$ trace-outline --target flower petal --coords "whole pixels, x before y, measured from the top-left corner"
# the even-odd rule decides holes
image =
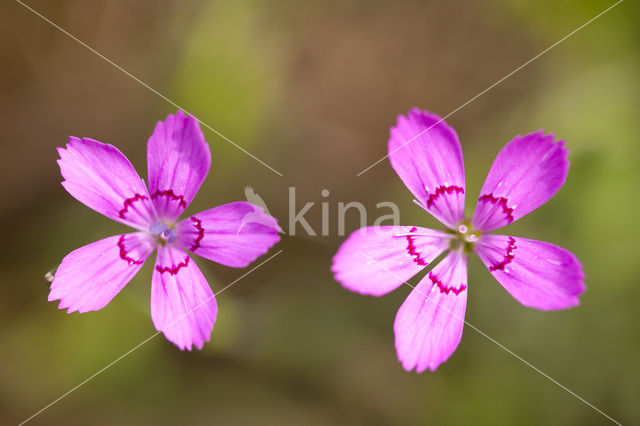
[[[564,146],[564,141],[554,142],[555,138],[553,134],[547,135],[541,130],[538,132],[516,137],[502,149],[494,161],[480,194],[477,206],[471,221],[475,228],[484,231],[491,231],[506,225],[524,216],[549,200],[564,184],[569,166],[567,159],[568,151]]]
[[[407,116],[398,116],[397,125],[392,128],[388,148],[391,165],[404,183],[428,212],[449,228],[453,228],[464,219],[465,178],[462,151],[455,131],[438,116],[429,112],[413,108]]]
[[[545,310],[552,310],[569,308],[579,304],[579,295],[585,290],[584,277],[581,264],[573,254],[566,250],[549,243],[517,237],[494,235],[484,235],[476,245],[476,252],[492,274],[513,297],[524,305],[530,307]]]
[[[449,247],[449,237],[445,232],[410,226],[387,226],[385,227],[369,227],[360,229],[352,233],[343,243],[334,257],[331,269],[335,276],[336,280],[349,290],[366,295],[381,296],[395,289],[412,277],[437,257]]]
[[[217,303],[215,297],[202,273],[193,260],[182,250],[171,245],[158,247],[158,254],[152,278],[151,301],[151,316],[155,327],[158,331],[162,331],[166,338],[182,350],[186,349],[191,350],[193,345],[202,350],[204,342],[209,341],[210,337],[217,315]]]
[[[224,265],[234,267],[245,267],[265,253],[276,243],[281,239],[278,233],[280,229],[275,218],[264,213],[262,208],[246,202],[233,202],[201,212],[183,220],[177,224],[178,242],[187,250],[206,258]]]
[[[144,262],[154,249],[154,241],[145,233],[140,232],[114,236],[101,240],[75,250],[65,257],[55,273],[48,299],[49,301],[60,300],[59,309],[67,309],[68,314],[77,311],[83,313],[89,311],[99,310],[108,304],[133,277],[140,269]]]
[[[196,119],[191,116],[186,116],[181,110],[174,115],[169,115],[164,122],[158,122],[152,135],[148,141],[147,150],[149,185],[149,191],[158,212],[162,219],[169,221],[174,220],[183,212],[193,199],[209,171],[211,160],[210,150]]]
[[[428,369],[433,371],[451,356],[460,342],[463,329],[467,295],[467,257],[458,249],[449,253],[411,292],[399,310],[394,323],[395,343],[398,358],[407,371],[415,370],[420,373]]]
[[[145,230],[153,220],[154,216],[150,198],[145,185],[127,158],[116,147],[87,138],[80,139],[72,136],[65,148],[58,148],[59,158],[58,163],[64,180],[61,185],[75,198],[89,207],[114,220]]]

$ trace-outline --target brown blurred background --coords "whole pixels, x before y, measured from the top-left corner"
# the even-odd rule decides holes
[[[58,1],[30,0],[26,3],[285,175],[277,175],[208,130],[204,130],[213,152],[213,168],[188,213],[243,198],[243,186],[252,185],[287,229],[289,186],[295,186],[298,206],[315,201],[307,220],[320,232],[322,200],[331,203],[331,236],[286,236],[278,246],[283,253],[218,296],[219,314],[211,342],[201,351],[183,353],[158,336],[35,418],[33,424],[226,424],[230,425],[427,424],[606,424],[608,420],[468,327],[457,351],[436,373],[406,373],[395,358],[392,329],[394,314],[410,290],[407,286],[379,299],[350,294],[331,279],[330,260],[344,237],[337,236],[337,202],[360,201],[367,206],[372,225],[378,201],[395,201],[401,208],[401,223],[437,227],[437,222],[411,203],[411,195],[385,161],[357,178],[356,174],[386,154],[389,127],[413,105],[445,115],[614,3],[611,1],[363,1]],[[560,312],[541,312],[519,306],[475,258],[470,264],[467,320],[623,424],[639,423],[640,292],[636,233],[640,171],[638,134],[640,37],[637,3],[627,0],[447,120],[458,131],[465,155],[469,201],[475,197],[498,150],[515,135],[543,128],[567,140],[572,166],[566,186],[548,203],[504,232],[556,243],[575,252],[585,266],[588,289],[579,308]],[[156,122],[177,109],[13,0],[0,4],[1,180],[4,184],[0,213],[4,237],[0,259],[0,423],[15,425],[154,333],[149,314],[150,263],[103,311],[68,315],[47,301],[48,285],[42,276],[71,250],[126,229],[79,204],[61,188],[55,147],[64,145],[69,135],[90,137],[117,145],[146,177],[146,141]],[[215,292],[247,272],[197,260]],[[349,232],[360,226],[354,214],[346,224]]]

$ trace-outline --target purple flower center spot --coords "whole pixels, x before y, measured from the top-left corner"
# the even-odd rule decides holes
[[[159,235],[169,229],[169,226],[161,222],[155,222],[149,227],[149,231],[154,235]]]
[[[172,228],[168,228],[170,229],[167,229],[161,234],[162,238],[166,239],[166,241],[170,244],[176,241],[177,235],[176,230]]]
[[[177,232],[174,227],[158,221],[153,223],[149,228],[149,232],[157,237],[158,242],[165,241],[170,244],[174,242],[177,238]]]

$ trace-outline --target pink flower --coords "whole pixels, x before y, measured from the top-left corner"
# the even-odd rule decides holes
[[[548,201],[565,182],[569,164],[563,141],[555,142],[553,135],[544,135],[543,131],[516,137],[502,149],[491,168],[480,194],[475,212],[470,221],[466,220],[464,211],[465,183],[462,151],[455,131],[435,114],[413,108],[407,117],[399,116],[396,126],[392,128],[388,147],[391,165],[416,198],[419,205],[447,227],[445,232],[412,226],[363,228],[350,235],[334,257],[332,267],[336,280],[349,290],[367,295],[380,296],[394,290],[444,252],[449,252],[414,288],[398,311],[394,324],[395,344],[398,358],[406,370],[433,371],[451,356],[461,340],[467,296],[467,260],[470,252],[475,252],[502,286],[523,305],[543,310],[563,309],[579,305],[578,297],[585,289],[581,265],[573,254],[552,244],[518,237],[488,234],[522,217]],[[405,142],[432,126],[432,128],[411,142]]]
[[[66,256],[56,271],[48,301],[60,300],[59,307],[69,313],[99,310],[108,304],[141,268],[146,259],[157,249],[157,254],[151,285],[151,315],[155,328],[163,332],[166,338],[181,349],[202,348],[205,341],[209,340],[217,315],[217,303],[208,283],[188,252],[193,253],[230,267],[245,267],[279,241],[277,222],[265,213],[262,222],[242,223],[245,214],[258,214],[256,206],[245,202],[236,202],[216,207],[178,221],[180,215],[194,198],[210,168],[211,158],[209,147],[196,120],[179,111],[157,125],[147,144],[149,190],[128,160],[116,147],[90,139],[70,137],[66,148],[58,148],[63,187],[76,199],[100,213],[140,231],[110,237],[77,249]]]

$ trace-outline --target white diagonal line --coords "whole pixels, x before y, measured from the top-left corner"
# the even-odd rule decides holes
[[[617,425],[622,426],[620,423],[568,388],[557,381],[544,372],[509,349],[482,331],[478,328],[441,305],[432,299],[426,294],[421,291],[398,276],[393,272],[389,270],[366,254],[359,250],[359,253],[382,269],[393,275],[411,288],[425,297],[428,301],[432,302],[449,313],[453,317],[461,321],[472,329],[498,346],[513,356],[517,359],[537,372],[561,388],[587,405]]]
[[[59,397],[42,408],[18,425],[21,426],[28,422],[58,402],[112,366],[151,340],[158,335],[164,330],[175,324],[198,309],[209,301],[214,297],[218,295],[260,267],[283,252],[283,250],[279,250],[279,251],[251,269],[211,296],[188,312],[179,317],[161,330],[158,331],[129,350],[96,372],[74,387],[69,390]]]
[[[559,40],[539,53],[535,56],[495,82],[491,85],[474,96],[470,99],[447,114],[437,122],[420,132],[395,149],[366,168],[358,173],[356,176],[360,176],[387,158],[391,155],[404,147],[408,144],[422,135],[438,124],[457,112],[477,99],[531,63],[536,60],[567,39],[621,3],[624,0],[619,0],[615,3]]]
[[[20,4],[27,9],[60,31],[107,62],[132,79],[176,108],[183,111],[197,120],[200,124],[257,161],[261,164],[269,169],[276,174],[282,177],[284,175],[233,141],[198,118],[193,114],[153,88],[129,72],[70,33],[55,23],[20,0],[15,0]]]

